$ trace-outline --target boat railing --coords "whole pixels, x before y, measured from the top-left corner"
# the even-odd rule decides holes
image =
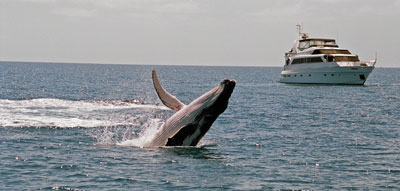
[[[371,61],[366,61],[350,62],[337,62],[338,65],[342,67],[352,67],[356,66],[361,67],[374,67],[376,63],[376,60],[369,60]]]

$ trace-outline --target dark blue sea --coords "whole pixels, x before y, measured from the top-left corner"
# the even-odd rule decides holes
[[[291,85],[278,83],[281,67],[223,67],[111,65],[1,62],[0,67],[0,190],[400,190],[400,69],[376,68],[363,86],[310,85]],[[154,67],[157,71],[160,81],[168,91],[187,104],[220,83],[225,78],[232,78],[238,81],[227,108],[196,147],[154,148],[143,148],[143,144],[153,135],[174,112],[162,105],[153,88],[151,72]]]

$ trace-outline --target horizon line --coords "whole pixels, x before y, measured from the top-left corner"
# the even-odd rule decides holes
[[[125,63],[115,63],[87,62],[73,62],[53,61],[27,61],[7,60],[0,60],[0,63],[7,63],[5,62],[14,63],[37,63],[58,64],[83,64],[104,65],[119,65],[148,66],[196,66],[203,67],[201,66],[208,67],[278,67],[284,67],[282,66],[277,66],[257,65],[214,65],[206,64],[202,65],[196,64],[159,64],[155,63],[149,64],[143,64],[135,63],[131,64]],[[375,68],[400,68],[400,66],[396,67],[397,66],[380,66],[376,67],[375,65]]]

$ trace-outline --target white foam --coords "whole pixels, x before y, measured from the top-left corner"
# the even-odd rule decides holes
[[[137,138],[122,140],[121,142],[117,143],[117,145],[122,146],[129,146],[142,147],[146,147],[151,141],[162,126],[165,123],[160,119],[149,119],[149,120],[143,127],[144,131],[141,132]]]
[[[75,101],[59,99],[40,98],[42,99],[22,100],[10,100],[0,99],[0,126],[7,127],[24,127],[28,126],[41,127],[81,127],[117,126],[120,125],[138,125],[137,119],[146,114],[146,112],[139,112],[135,115],[131,114],[130,111],[145,110],[164,110],[168,108],[162,106],[142,104],[132,103],[120,101]]]

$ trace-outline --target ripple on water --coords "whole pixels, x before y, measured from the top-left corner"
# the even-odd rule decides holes
[[[277,83],[281,68],[190,67],[156,66],[166,89],[186,103],[207,91],[225,78],[236,78],[237,84],[228,108],[216,121],[197,147],[155,148],[143,148],[144,143],[174,112],[165,109],[154,92],[151,77],[152,66],[90,65],[2,63],[0,69],[3,79],[0,87],[0,190],[219,190],[399,190],[400,158],[399,128],[400,120],[399,99],[400,85],[399,70],[376,69],[369,77],[365,86],[342,86],[292,85]]]

